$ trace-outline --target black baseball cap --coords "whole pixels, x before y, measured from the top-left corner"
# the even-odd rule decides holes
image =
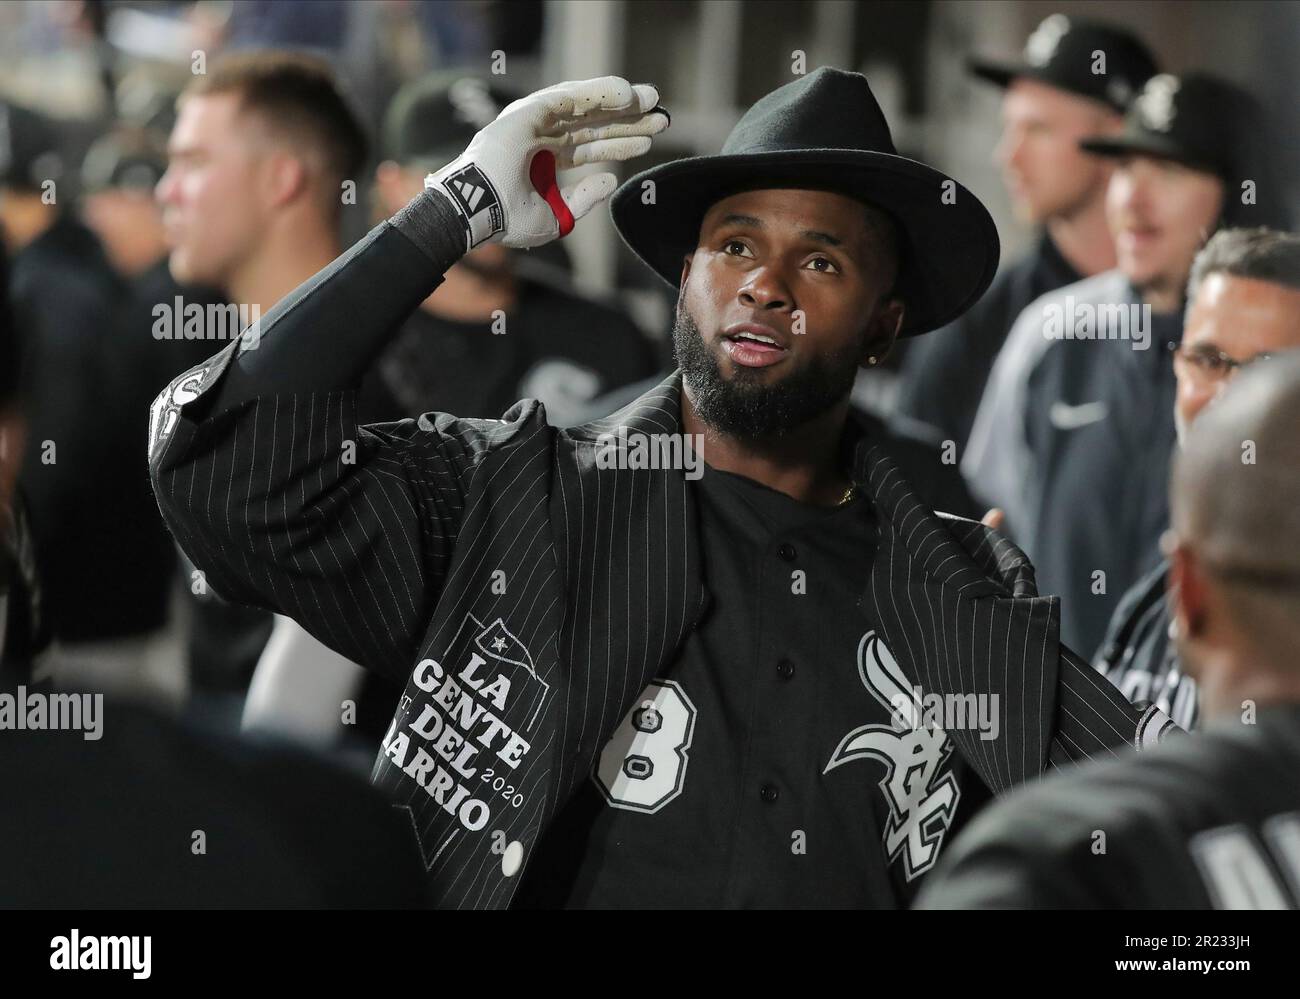
[[[1155,59],[1141,40],[1131,32],[1105,23],[1069,17],[1058,13],[1046,17],[1029,37],[1020,61],[1000,61],[977,58],[969,60],[968,68],[974,75],[1005,88],[1018,77],[1031,78],[1065,91],[1097,100],[1122,113],[1139,90],[1158,71]],[[1104,55],[1104,72],[1095,72],[1099,54]]]
[[[1150,80],[1136,98],[1126,116],[1124,130],[1121,134],[1082,140],[1079,146],[1087,152],[1110,157],[1141,155],[1170,160],[1216,175],[1228,182],[1234,181],[1239,171],[1236,160],[1242,130],[1257,121],[1258,107],[1249,95],[1229,82],[1206,74],[1191,73],[1181,76],[1160,74]]]
[[[46,180],[58,180],[63,174],[63,160],[59,150],[59,137],[54,123],[47,117],[29,108],[0,99],[0,185],[38,193]]]
[[[88,193],[108,189],[125,189],[152,192],[167,169],[166,139],[162,135],[146,129],[119,125],[93,142],[84,157],[81,170],[83,190]]]
[[[431,170],[442,166],[462,152],[476,133],[493,120],[517,95],[487,75],[461,71],[444,71],[423,77],[403,87],[392,100],[385,118],[382,139],[384,157],[402,165]]]
[[[394,97],[385,116],[381,140],[383,158],[421,171],[435,171],[461,154],[477,132],[494,120],[504,108],[521,95],[486,74],[456,70],[432,73],[407,84]],[[572,275],[572,261],[562,241],[557,240],[529,250],[526,263],[518,266],[517,275],[523,279],[554,286],[566,286]]]

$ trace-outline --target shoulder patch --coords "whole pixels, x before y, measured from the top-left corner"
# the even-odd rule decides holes
[[[161,444],[171,436],[179,419],[180,408],[192,401],[209,389],[234,354],[228,346],[221,353],[186,371],[171,381],[168,385],[156,398],[150,408],[148,451],[150,462],[154,459]]]

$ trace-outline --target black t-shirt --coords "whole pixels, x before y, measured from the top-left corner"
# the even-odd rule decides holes
[[[656,368],[651,344],[623,314],[609,307],[521,280],[518,301],[504,312],[500,322],[462,322],[436,316],[421,308],[416,310],[378,357],[362,385],[358,406],[361,423],[385,422],[436,410],[464,417],[497,418],[521,398],[536,397],[547,406],[549,423],[558,426],[570,426],[586,415],[586,404],[601,394],[651,375]]]
[[[902,361],[897,416],[900,425],[917,431],[923,426],[934,441],[953,440],[963,451],[970,435],[988,377],[1011,328],[1020,313],[1039,296],[1082,279],[1062,255],[1045,231],[1031,252],[1002,271],[978,302],[950,325],[907,343]]]
[[[363,424],[392,421],[433,411],[477,418],[497,418],[521,398],[537,398],[546,405],[549,423],[565,427],[578,421],[596,396],[645,377],[655,369],[652,346],[629,319],[617,310],[527,281],[519,281],[519,299],[506,313],[499,328],[488,322],[461,322],[436,316],[421,308],[414,311],[368,371],[358,395],[358,417]],[[359,696],[357,734],[361,743],[371,748],[383,737],[402,689],[397,684],[368,671]]]
[[[872,665],[891,659],[858,601],[867,584],[876,530],[870,504],[860,497],[836,509],[806,505],[747,478],[707,468],[695,487],[711,605],[668,675],[653,680],[602,752],[595,772],[578,790],[541,842],[525,873],[516,905],[555,907],[890,907],[906,905],[968,804],[983,791],[943,733],[899,734],[891,724],[889,685]],[[892,760],[898,762],[893,804],[883,786]]]
[[[123,493],[130,495],[136,475],[143,482],[140,436],[135,439],[134,466],[124,466],[119,455],[120,431],[113,417],[122,401],[113,398],[109,358],[114,323],[125,289],[112,272],[94,235],[72,217],[64,216],[13,258],[11,290],[17,326],[25,343],[25,396],[23,408],[27,423],[27,444],[20,479],[27,501],[47,616],[56,637],[65,641],[89,641],[139,632],[135,605],[121,594],[122,563],[111,543],[121,528],[112,516]]]

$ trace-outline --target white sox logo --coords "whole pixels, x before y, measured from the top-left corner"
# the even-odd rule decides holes
[[[1070,23],[1066,15],[1054,14],[1047,17],[1030,36],[1025,46],[1025,58],[1029,64],[1038,67],[1046,66],[1053,58],[1061,40],[1070,31]]]
[[[177,421],[180,407],[198,397],[202,384],[210,369],[210,364],[204,364],[185,373],[173,381],[153,402],[150,413],[149,442],[149,454],[151,458],[159,444],[171,435]]]
[[[890,820],[882,837],[890,864],[902,854],[907,881],[929,870],[935,863],[960,798],[960,790],[952,772],[942,770],[954,747],[943,730],[922,725],[922,705],[884,643],[873,630],[862,637],[858,649],[858,671],[869,692],[897,720],[895,725],[868,724],[852,730],[839,743],[823,773],[849,761],[873,758],[885,764],[886,772],[878,784],[890,807]]]
[[[480,130],[488,125],[499,115],[501,108],[493,98],[485,81],[475,77],[463,77],[455,81],[448,90],[448,99],[453,108],[455,118]]]
[[[1135,103],[1138,114],[1146,126],[1154,131],[1167,132],[1171,129],[1177,111],[1175,96],[1182,85],[1178,78],[1169,74],[1160,74],[1148,81]]]

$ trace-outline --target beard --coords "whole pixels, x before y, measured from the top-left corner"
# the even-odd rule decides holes
[[[762,370],[738,366],[731,380],[723,376],[716,358],[708,349],[698,327],[679,297],[673,329],[674,360],[681,367],[697,413],[707,425],[729,436],[745,439],[785,436],[834,407],[850,394],[854,384],[865,337],[841,352],[811,357],[775,383],[764,382]]]

